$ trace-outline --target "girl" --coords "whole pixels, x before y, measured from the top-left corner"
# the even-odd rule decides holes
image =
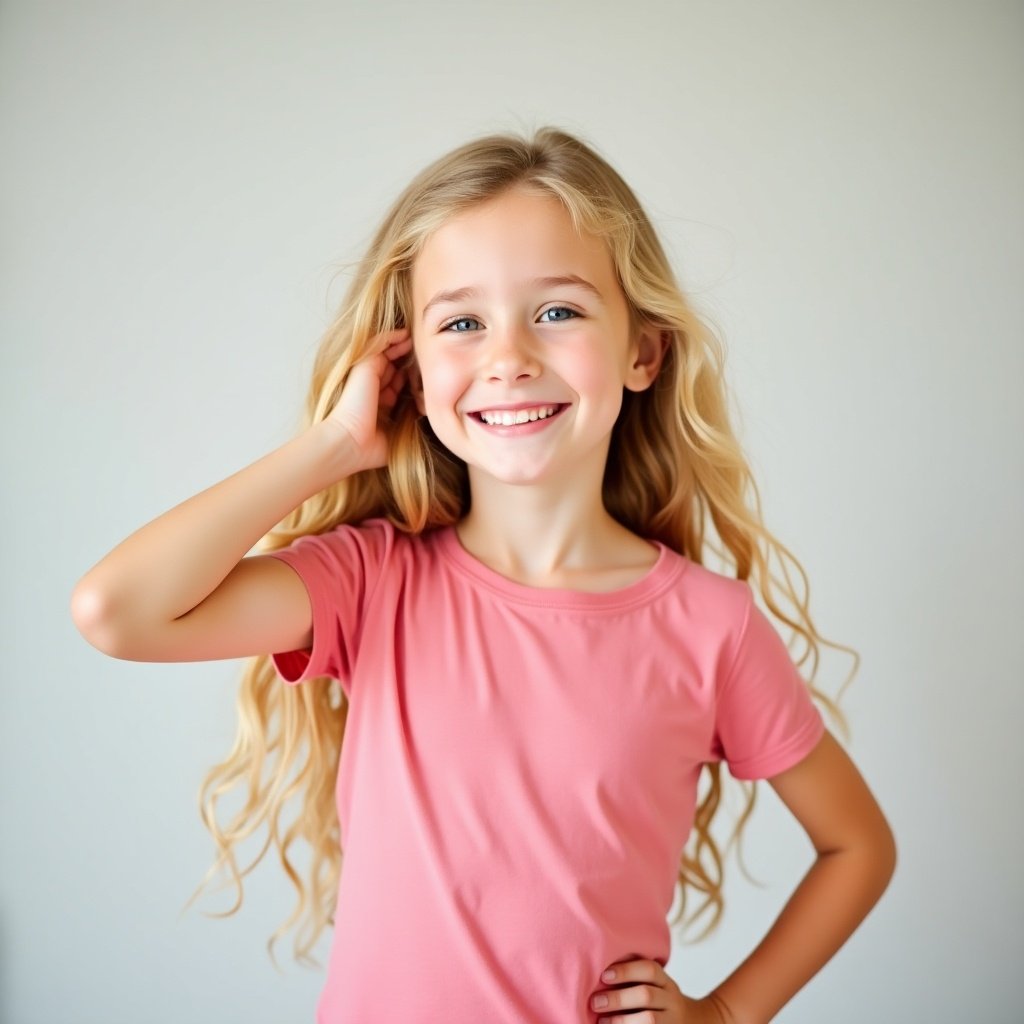
[[[529,139],[500,135],[475,139],[424,169],[389,210],[316,357],[304,431],[277,450],[167,512],[126,539],[79,581],[71,602],[76,625],[92,644],[116,658],[157,661],[252,657],[241,686],[239,734],[230,756],[207,775],[200,798],[205,820],[238,886],[273,841],[300,897],[295,912],[270,941],[305,914],[297,955],[307,955],[327,923],[335,930],[317,1021],[500,1022],[767,1022],[821,968],[876,903],[894,871],[895,843],[880,809],[811,698],[835,708],[802,676],[754,594],[815,650],[821,638],[789,585],[796,619],[781,612],[767,567],[771,551],[789,553],[761,523],[759,496],[728,418],[720,348],[683,297],[654,230],[631,189],[594,150],[566,132],[546,127]],[[810,838],[818,857],[764,940],[711,994],[685,996],[663,970],[671,951],[667,916],[677,883],[704,896],[695,914],[722,912],[722,858],[712,833],[723,759],[738,779],[767,779]],[[735,578],[703,566],[710,526],[735,560]],[[266,822],[269,836],[254,863],[239,872],[233,848]],[[225,828],[216,821],[217,798],[239,784],[247,802]],[[300,836],[312,850],[306,883],[287,854]],[[302,812],[285,828],[281,810],[299,792]]]

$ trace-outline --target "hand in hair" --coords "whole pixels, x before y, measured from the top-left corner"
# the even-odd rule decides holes
[[[412,350],[411,334],[407,327],[377,334],[370,343],[368,354],[353,365],[346,378],[341,395],[324,422],[340,429],[346,442],[351,445],[357,471],[385,466],[387,462],[388,438],[382,424],[389,416],[407,380],[406,370],[397,363]]]
[[[327,419],[247,467],[172,508],[128,537],[80,579],[72,593],[71,606],[75,626],[91,644],[112,657],[140,661],[187,661],[242,657],[307,647],[311,642],[311,613],[307,591],[292,569],[265,555],[246,558],[247,552],[282,518],[325,487],[360,470],[386,464],[387,440],[377,421],[388,417],[404,384],[405,371],[394,363],[412,347],[406,330],[387,332],[372,339],[366,357],[351,368],[337,405]]]

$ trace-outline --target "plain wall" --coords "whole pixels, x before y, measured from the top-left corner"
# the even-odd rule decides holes
[[[843,703],[854,732],[850,750],[893,824],[901,857],[892,886],[855,936],[777,1018],[787,1024],[1019,1019],[1022,903],[1018,750],[1024,676],[1021,579],[1024,188],[1024,9],[1019,2],[541,3],[6,2],[0,8],[0,293],[4,581],[0,729],[0,1018],[5,1022],[268,1022],[310,1020],[324,977],[289,960],[290,936],[278,947],[284,973],[273,970],[263,943],[292,908],[292,890],[271,855],[250,878],[241,912],[221,922],[181,908],[214,855],[194,802],[203,772],[230,748],[241,663],[139,664],[108,659],[81,639],[68,612],[75,581],[133,529],[287,441],[297,426],[316,341],[342,291],[337,266],[358,256],[387,205],[425,163],[478,133],[553,123],[581,134],[615,165],[647,207],[694,303],[723,329],[739,430],[761,488],[766,522],[807,568],[816,627],[863,656]],[[765,785],[745,849],[758,889],[730,861],[726,919],[712,941],[675,948],[667,971],[684,990],[699,995],[732,970],[767,928],[810,862],[808,844]],[[849,657],[826,649],[818,680],[833,691],[851,669]],[[215,911],[231,904],[227,893],[199,904]]]

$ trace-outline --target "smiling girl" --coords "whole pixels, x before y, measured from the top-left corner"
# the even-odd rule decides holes
[[[767,1022],[829,960],[878,900],[894,871],[895,843],[880,807],[814,703],[836,710],[794,663],[768,614],[800,633],[816,657],[821,639],[800,596],[782,587],[795,613],[783,613],[768,558],[789,553],[762,524],[756,486],[728,419],[722,352],[679,288],[652,226],[627,184],[589,145],[548,127],[528,139],[494,134],[465,144],[420,172],[387,213],[316,356],[304,430],[283,446],[137,530],[84,575],[71,598],[74,621],[90,643],[114,657],[155,662],[250,657],[241,686],[239,734],[231,754],[206,777],[200,802],[220,855],[242,892],[234,847],[265,824],[280,859],[299,893],[297,910],[276,935],[301,918],[300,957],[333,925],[328,973],[316,1016],[321,1024],[384,1021],[509,1024],[607,1020],[668,1024]],[[676,889],[703,898],[689,920],[722,912],[722,860],[710,828],[721,793],[721,762],[740,780],[766,779],[812,842],[817,857],[762,942],[710,994],[683,994],[664,970],[672,943],[667,918]],[[736,568],[733,576],[703,566],[713,527]],[[226,826],[217,821],[217,799],[241,785],[246,802]],[[295,870],[288,851],[300,837],[312,851],[306,880]],[[286,825],[282,812],[293,793],[303,796],[298,815]]]

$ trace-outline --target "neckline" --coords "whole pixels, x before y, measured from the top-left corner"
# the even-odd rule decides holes
[[[647,539],[658,549],[658,558],[642,577],[623,587],[608,591],[587,591],[568,588],[546,588],[530,586],[507,577],[483,563],[463,547],[453,525],[434,531],[438,548],[448,561],[464,574],[498,595],[518,603],[539,607],[619,610],[646,602],[666,588],[686,568],[687,560],[659,540]]]

